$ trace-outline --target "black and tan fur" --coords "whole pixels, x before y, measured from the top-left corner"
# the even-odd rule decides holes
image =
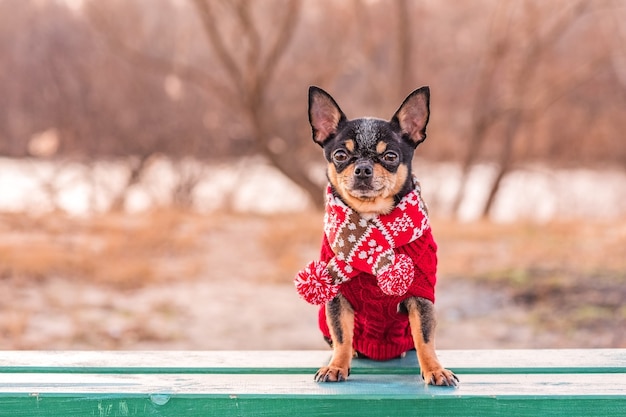
[[[309,117],[314,141],[322,147],[327,161],[327,176],[334,193],[353,209],[366,218],[391,212],[397,203],[414,188],[411,164],[415,148],[426,139],[426,128],[429,118],[429,108],[430,92],[428,86],[417,89],[407,97],[390,121],[372,118],[363,118],[348,120],[333,98],[319,87],[309,87]],[[426,383],[436,385],[456,386],[459,380],[452,372],[442,367],[436,355],[434,338],[435,320],[434,306],[430,300],[411,296],[398,307],[408,317],[422,375]],[[329,364],[318,370],[314,379],[319,382],[342,381],[347,379],[354,354],[352,345],[354,322],[354,313],[348,301],[340,295],[326,304],[326,315],[332,339],[333,354]]]

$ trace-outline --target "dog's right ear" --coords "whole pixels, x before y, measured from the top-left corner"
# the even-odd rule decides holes
[[[325,91],[312,85],[309,89],[309,106],[308,110],[310,123],[312,128],[312,132],[313,140],[321,146],[336,133],[339,125],[346,121],[346,117],[332,97]]]

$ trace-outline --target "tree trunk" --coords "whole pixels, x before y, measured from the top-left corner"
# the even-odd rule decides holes
[[[506,129],[502,152],[501,152],[499,161],[498,172],[492,184],[482,212],[482,218],[486,219],[490,217],[496,197],[500,189],[501,183],[507,173],[511,170],[513,163],[513,150],[515,139],[521,123],[521,116],[520,111],[516,111],[511,117]]]

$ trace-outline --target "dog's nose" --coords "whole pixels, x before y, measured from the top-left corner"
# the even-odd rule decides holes
[[[365,179],[369,178],[373,176],[373,168],[371,164],[371,163],[364,161],[360,162],[357,162],[354,170],[354,174],[357,178],[361,179]]]

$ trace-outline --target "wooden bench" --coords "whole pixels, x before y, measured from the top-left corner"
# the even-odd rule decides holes
[[[603,350],[510,350],[442,351],[438,353],[443,363],[457,373],[461,380],[459,389],[424,386],[419,378],[414,355],[383,363],[360,359],[354,361],[349,382],[320,384],[313,382],[313,373],[329,359],[330,351],[94,352],[56,352],[22,351],[0,352],[0,416],[64,416],[137,416],[146,415],[169,416],[324,416],[329,415],[382,416],[554,416],[626,416],[626,349]]]

